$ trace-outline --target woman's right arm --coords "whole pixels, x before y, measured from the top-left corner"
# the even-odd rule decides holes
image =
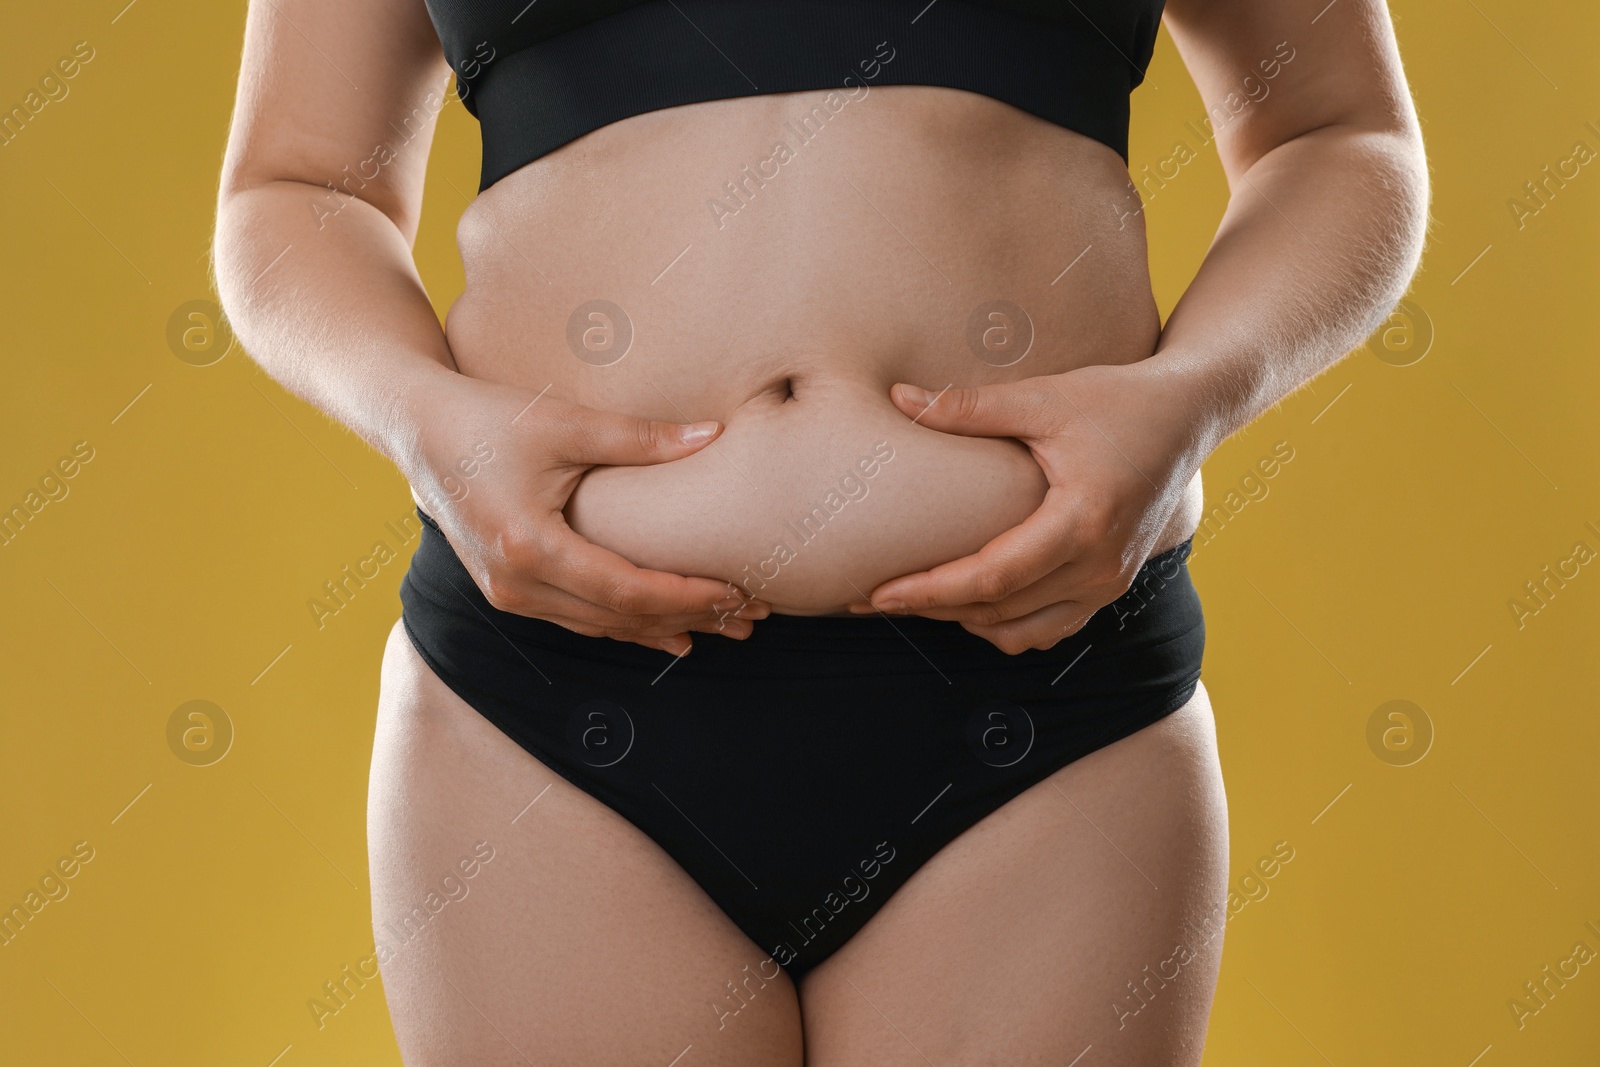
[[[594,636],[603,635],[682,652],[691,629],[743,638],[764,607],[743,607],[726,582],[643,570],[579,537],[565,525],[561,510],[584,471],[595,465],[641,465],[683,458],[715,438],[719,424],[699,424],[710,435],[686,440],[685,427],[602,412],[459,374],[412,258],[435,116],[446,106],[449,69],[421,0],[251,0],[238,94],[221,180],[214,254],[218,290],[234,332],[267,374],[356,433],[396,464],[417,491],[492,604]],[[474,461],[487,443],[496,460],[479,468],[470,493],[456,498],[458,465]]]

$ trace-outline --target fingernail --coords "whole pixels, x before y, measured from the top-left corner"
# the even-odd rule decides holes
[[[717,433],[718,423],[711,421],[684,425],[680,426],[680,437],[684,444],[699,444]]]
[[[689,652],[692,646],[687,638],[679,637],[663,638],[660,643],[661,649],[675,656],[681,656]]]
[[[905,602],[898,600],[887,600],[878,605],[879,609],[887,613],[889,612],[902,613],[908,610]]]
[[[729,597],[718,601],[712,605],[712,609],[720,613],[729,613],[738,611],[746,603],[738,597]]]
[[[856,614],[861,614],[872,613],[876,611],[873,605],[867,601],[859,601],[848,604],[847,607],[850,612]]]
[[[928,406],[933,398],[933,394],[919,387],[907,384],[899,384],[897,387],[906,401],[924,407]]]

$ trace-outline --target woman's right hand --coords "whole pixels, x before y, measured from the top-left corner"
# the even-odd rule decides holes
[[[417,407],[399,463],[428,514],[434,518],[486,599],[498,609],[550,621],[587,636],[604,636],[683,654],[690,649],[689,631],[717,633],[740,640],[750,635],[753,620],[767,616],[770,606],[742,595],[733,583],[643,569],[579,536],[566,523],[563,511],[582,475],[592,467],[649,465],[684,458],[710,443],[723,429],[718,422],[682,424],[650,420],[579,406],[528,390],[450,373]]]

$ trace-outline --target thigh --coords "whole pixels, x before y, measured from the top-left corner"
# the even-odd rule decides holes
[[[397,624],[386,648],[369,794],[368,829],[374,925],[382,977],[399,1045],[407,1066],[578,1063],[591,1067],[626,1064],[800,1064],[800,1023],[794,987],[738,929],[658,846],[625,820],[551,771],[472,710],[430,671]]]
[[[1228,891],[1226,808],[1209,701],[1202,686],[1187,705],[1154,725],[1069,765],[960,835],[914,875],[857,936],[801,981],[808,1064],[818,1067],[996,1064],[1105,1065],[1198,1065],[1221,954],[1222,936],[1211,920]]]

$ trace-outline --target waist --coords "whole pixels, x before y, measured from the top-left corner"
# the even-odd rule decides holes
[[[652,467],[592,469],[571,498],[567,519],[578,533],[642,566],[735,582],[789,615],[835,614],[885,580],[970,554],[1038,508],[1047,486],[1038,465],[1016,440],[952,437],[915,424],[889,402],[888,387],[900,380],[934,390],[1015,381],[1092,364],[1129,364],[1152,353],[1160,328],[1146,265],[1142,217],[1123,162],[1105,146],[988,97],[933,86],[889,86],[834,113],[803,140],[791,131],[826,102],[826,94],[795,93],[709,102],[637,116],[605,127],[500,180],[469,205],[458,234],[468,283],[446,326],[459,370],[604,410],[677,422],[716,419],[727,426],[720,440],[688,459]],[[1173,530],[1159,548],[1174,546],[1187,531]]]
[[[854,373],[888,382],[921,374],[959,385],[1015,380],[1093,363],[1122,364],[1148,357],[1161,330],[1149,278],[1139,198],[1120,159],[1105,146],[990,98],[946,88],[894,85],[833,113],[827,93],[792,93],[716,101],[658,111],[611,124],[505,177],[470,203],[457,229],[467,285],[446,320],[450,347],[463,374],[537,388],[580,403],[660,418],[724,418],[734,407],[799,371]]]
[[[1011,657],[957,623],[914,616],[811,617],[775,614],[757,623],[750,638],[736,642],[710,634],[697,634],[695,651],[671,668],[673,678],[725,679],[791,678],[813,684],[824,679],[864,684],[916,677],[935,685],[983,686],[1036,669],[1040,685],[1057,694],[1120,701],[1139,699],[1140,691],[1192,682],[1198,675],[1205,633],[1201,602],[1186,565],[1192,546],[1188,539],[1150,558],[1137,573],[1128,591],[1095,614],[1080,631],[1048,650],[1032,649]],[[647,686],[673,661],[668,655],[635,644],[580,635],[551,622],[501,611],[487,604],[434,521],[419,510],[425,529],[400,590],[408,628],[462,673],[481,678],[527,673],[530,661],[548,675],[553,664],[541,652],[567,660],[578,675]]]

